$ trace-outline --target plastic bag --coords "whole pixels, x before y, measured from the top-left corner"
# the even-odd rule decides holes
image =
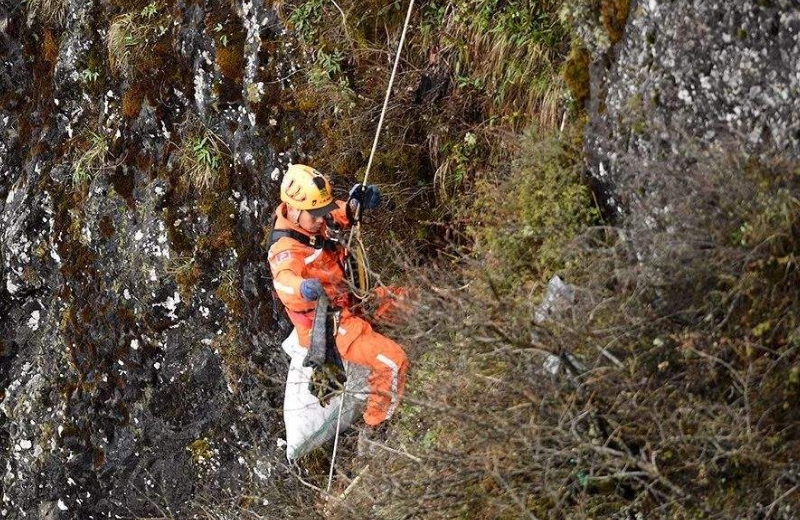
[[[314,368],[302,366],[308,350],[299,345],[297,331],[293,330],[282,345],[283,350],[290,356],[291,360],[287,376],[284,404],[284,418],[286,433],[286,452],[288,460],[294,460],[322,445],[335,436],[340,404],[343,396],[344,400],[339,431],[344,431],[364,410],[369,390],[367,379],[370,371],[368,367],[345,362],[347,377],[344,394],[334,397],[324,408],[309,390],[309,382]]]

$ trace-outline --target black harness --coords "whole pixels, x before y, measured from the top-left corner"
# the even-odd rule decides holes
[[[330,251],[336,251],[338,248],[338,242],[327,238],[321,235],[308,236],[295,230],[285,229],[273,229],[270,234],[269,245],[268,249],[281,238],[286,237],[291,238],[305,245],[318,249],[324,249]]]
[[[284,237],[290,238],[304,245],[318,250],[320,249],[335,252],[341,248],[344,249],[344,245],[338,240],[328,238],[322,235],[316,235],[310,236],[292,229],[275,229],[275,225],[277,221],[277,215],[272,219],[272,224],[269,236],[268,250],[279,240]],[[345,248],[345,258],[337,260],[339,265],[346,278],[350,271],[354,269],[352,265],[353,261],[353,256]],[[273,297],[277,307],[278,298],[277,295],[273,290]],[[332,227],[336,225],[332,221],[327,224]],[[353,295],[362,300],[364,296]]]
[[[329,251],[336,251],[339,246],[339,242],[325,237],[322,235],[316,235],[310,236],[295,230],[289,229],[275,229],[274,227],[278,217],[274,217],[272,223],[272,227],[269,240],[268,249],[281,238],[286,237],[290,238],[315,249],[323,249]]]

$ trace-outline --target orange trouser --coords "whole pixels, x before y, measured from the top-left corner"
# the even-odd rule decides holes
[[[365,424],[374,426],[391,417],[395,410],[403,393],[408,365],[406,354],[400,345],[386,337],[374,331],[367,321],[348,313],[344,313],[340,322],[336,340],[337,347],[343,359],[358,364],[368,366],[371,370],[368,380],[370,391],[364,416]]]

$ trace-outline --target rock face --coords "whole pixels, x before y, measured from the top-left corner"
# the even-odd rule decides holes
[[[181,0],[0,0],[0,388],[0,469],[2,473],[0,515],[12,518],[186,517],[212,506],[235,518],[247,489],[260,486],[266,498],[271,481],[281,481],[278,408],[287,364],[278,347],[288,331],[270,296],[264,241],[278,187],[270,175],[303,155],[304,145],[320,132],[303,126],[300,103],[292,103],[291,76],[297,71],[290,42],[275,15],[262,0],[185,1]],[[635,215],[644,226],[668,228],[676,222],[675,196],[683,185],[702,186],[702,177],[687,173],[710,170],[721,156],[798,161],[800,153],[800,12],[793,1],[633,1],[621,39],[609,48],[608,39],[589,45],[596,58],[586,142],[590,174],[605,190],[610,211]],[[265,500],[261,516],[273,514]]]
[[[608,58],[593,70],[591,116],[586,139],[591,176],[608,191],[607,205],[615,212],[628,211],[644,219],[668,222],[670,190],[690,191],[689,177],[704,166],[712,167],[733,156],[762,161],[777,157],[791,162],[800,158],[800,17],[796,1],[676,1],[645,0],[632,3],[623,38],[608,52]],[[605,49],[599,44],[596,56]]]
[[[268,122],[285,86],[279,79],[291,62],[275,42],[281,31],[274,14],[258,1],[212,2],[203,9],[193,2],[162,2],[67,0],[0,1],[0,315],[0,448],[3,516],[14,518],[89,518],[185,515],[197,510],[198,496],[237,497],[244,481],[266,479],[281,455],[273,453],[281,425],[276,414],[286,363],[278,347],[288,330],[272,305],[263,240],[277,186],[265,173],[286,165],[291,149],[277,155]]]

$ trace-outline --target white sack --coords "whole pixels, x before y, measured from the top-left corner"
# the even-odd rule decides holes
[[[284,404],[284,416],[287,447],[287,458],[291,460],[296,459],[318,447],[334,437],[336,428],[341,395],[332,399],[326,407],[322,407],[316,397],[311,394],[308,388],[313,369],[302,365],[308,350],[299,345],[296,328],[283,343],[282,348],[291,358],[286,385]],[[367,381],[370,368],[344,361],[347,377],[339,432],[343,431],[363,412],[369,389]]]

